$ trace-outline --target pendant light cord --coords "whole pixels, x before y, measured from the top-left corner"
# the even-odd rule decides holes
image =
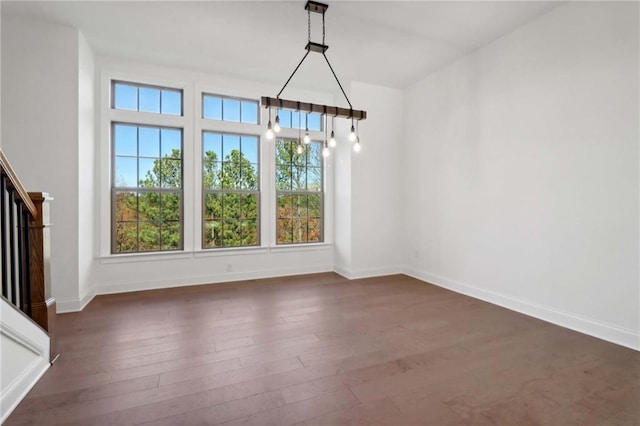
[[[328,59],[325,53],[323,53],[323,57],[324,57],[336,81],[349,105],[350,109],[353,109],[352,105],[341,84]]]
[[[353,107],[335,72],[331,64],[324,51],[323,50],[322,54],[326,61],[335,79],[351,110],[353,110]],[[300,67],[308,55],[311,50],[309,48],[303,57],[287,80],[282,88],[279,92],[276,97],[278,99]],[[322,44],[325,45],[325,14],[323,11],[322,16]],[[311,43],[311,27],[310,10],[308,10],[308,42]]]
[[[275,97],[279,99],[281,94],[285,89],[291,80],[310,52],[310,50],[307,50],[306,54],[304,55],[302,59],[296,67],[293,72],[289,77],[280,91],[277,95],[278,96]]]

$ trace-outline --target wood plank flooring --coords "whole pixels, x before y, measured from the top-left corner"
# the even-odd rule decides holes
[[[331,273],[141,292],[96,297],[83,312],[57,316],[61,356],[9,418],[6,425],[189,425],[212,424],[239,425],[458,425],[640,425],[640,353],[528,317],[400,275],[351,281]]]

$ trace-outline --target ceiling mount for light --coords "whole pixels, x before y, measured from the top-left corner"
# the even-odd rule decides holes
[[[327,117],[331,116],[333,125],[333,118],[344,118],[352,120],[350,140],[355,143],[354,150],[359,151],[359,139],[354,127],[354,120],[360,121],[367,118],[367,111],[354,110],[351,103],[326,55],[329,46],[325,42],[325,22],[324,17],[329,5],[310,0],[308,0],[305,6],[308,14],[308,42],[305,48],[306,52],[275,98],[271,97],[261,97],[261,104],[269,110],[269,118],[266,135],[268,139],[272,139],[275,133],[280,132],[279,115],[275,119],[275,126],[271,122],[271,108],[295,110],[299,112],[310,113],[319,113],[325,116],[325,138],[326,140],[326,129]],[[342,108],[335,106],[330,106],[283,99],[280,96],[302,64],[310,52],[322,53],[338,85],[350,108]],[[322,14],[322,43],[311,42],[311,12]],[[325,148],[329,146],[335,146],[334,132],[332,128],[330,141],[325,140]],[[323,155],[328,156],[328,150],[324,150]],[[305,135],[305,142],[307,141],[308,131]]]

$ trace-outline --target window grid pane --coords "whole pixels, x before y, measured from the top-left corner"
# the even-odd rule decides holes
[[[323,241],[323,174],[321,156],[321,142],[313,141],[307,146],[301,155],[296,153],[297,140],[276,139],[276,241],[278,245],[285,244],[318,243]]]
[[[249,124],[259,124],[259,102],[254,100],[248,99],[209,94],[202,94],[202,118],[207,119],[242,123]]]
[[[259,163],[258,136],[204,131],[202,135],[202,156],[203,204],[202,245],[203,249],[227,247],[259,246]]]
[[[283,109],[277,109],[277,115],[280,121],[280,126],[284,128],[300,129],[304,130],[308,128],[309,131],[323,131],[323,124],[322,115],[319,113],[307,113]]]
[[[181,250],[183,245],[182,216],[183,202],[182,185],[182,129],[117,123],[112,123],[113,166],[112,198],[113,214],[113,226],[112,253],[129,253],[174,250]],[[170,150],[161,148],[165,142],[165,137]]]
[[[182,110],[183,94],[182,90],[155,86],[125,82],[114,81],[112,84],[112,108],[122,110],[150,113],[166,115],[175,115],[182,116]]]

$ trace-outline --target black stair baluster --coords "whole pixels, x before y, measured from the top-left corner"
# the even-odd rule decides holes
[[[30,214],[28,210],[23,211],[23,225],[24,255],[24,268],[25,272],[24,277],[24,287],[23,289],[26,301],[26,309],[25,311],[30,318],[32,315],[31,286],[31,276],[30,263],[31,247],[29,239],[29,234]]]
[[[24,259],[23,234],[22,230],[23,226],[23,202],[16,202],[17,214],[17,227],[18,233],[17,237],[18,247],[17,254],[19,279],[17,280],[16,287],[19,289],[18,294],[18,306],[21,311],[25,312],[24,283]]]
[[[6,183],[7,179],[6,175],[2,174],[0,176],[0,191],[1,195],[0,200],[0,217],[1,227],[0,231],[2,247],[1,253],[2,269],[2,294],[5,298],[9,298],[8,279],[8,262],[6,221],[7,217],[6,206],[6,201],[7,187]]]
[[[16,271],[15,256],[16,252],[15,241],[15,227],[16,223],[14,205],[15,207],[15,193],[12,188],[9,192],[9,244],[10,266],[11,295],[11,302],[17,307],[17,289],[18,285],[16,282]]]

